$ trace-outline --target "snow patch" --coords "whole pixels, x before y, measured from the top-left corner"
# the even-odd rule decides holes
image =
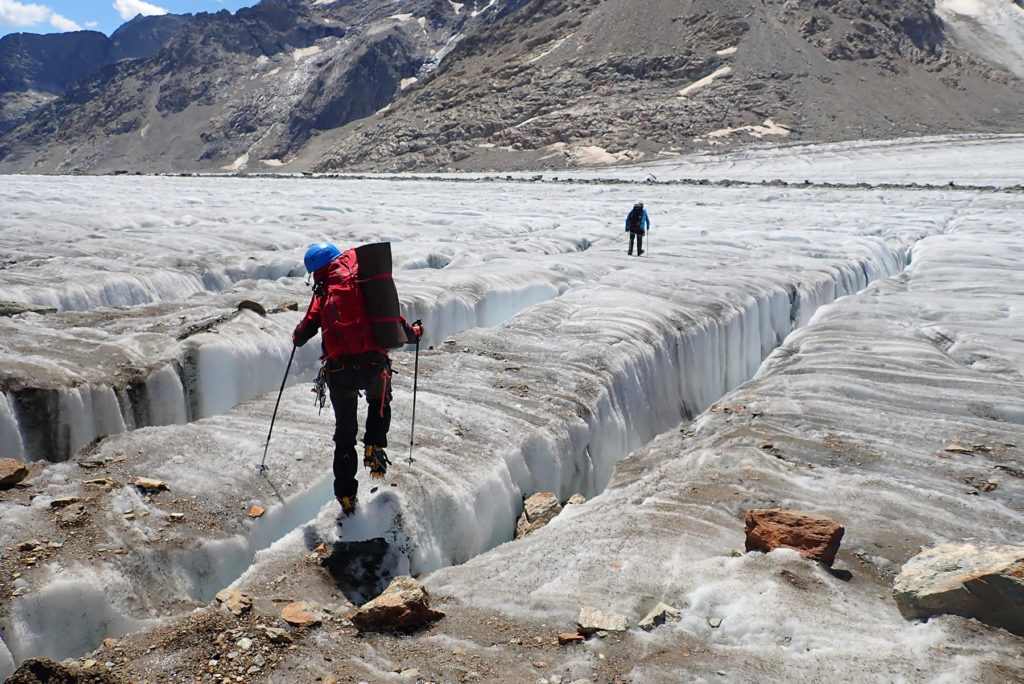
[[[245,153],[234,160],[231,164],[221,167],[222,170],[234,172],[239,170],[248,164],[249,158],[249,153]]]
[[[475,17],[481,15],[492,7],[497,3],[497,0],[490,0],[490,2],[484,7],[471,13],[471,16]]]
[[[766,119],[762,125],[752,125],[734,128],[724,129],[720,129],[709,133],[702,137],[712,140],[722,138],[737,133],[745,133],[755,138],[762,138],[768,135],[778,135],[785,136],[789,135],[790,130],[784,126],[777,124],[770,119]]]
[[[300,61],[301,59],[315,55],[321,52],[321,47],[316,45],[315,45],[304,48],[298,48],[293,51],[292,56],[295,61]]]
[[[413,18],[414,15],[411,13],[403,13],[399,14],[391,15],[389,18],[399,21],[407,21]]]
[[[263,159],[259,161],[266,166],[275,167],[281,166],[285,163],[279,159]]]
[[[610,165],[631,158],[631,153],[624,151],[613,154],[598,146],[574,146],[559,142],[547,146],[543,149],[553,150],[551,154],[546,155],[541,159],[548,159],[560,155],[566,156],[573,162],[584,165]]]
[[[687,95],[696,90],[710,84],[716,79],[732,72],[732,67],[725,66],[718,69],[712,73],[679,90],[679,97],[685,98]]]
[[[464,3],[454,2],[453,0],[449,0],[449,3],[453,10],[456,15],[459,15],[464,6]]]
[[[575,34],[569,34],[571,35],[559,39],[554,42],[551,47],[539,54],[527,60],[527,64],[535,63],[544,57],[550,54],[560,47],[563,43]]]
[[[400,90],[404,90],[411,86],[417,82],[418,82],[418,78],[414,77],[410,77],[404,78],[400,81]]]

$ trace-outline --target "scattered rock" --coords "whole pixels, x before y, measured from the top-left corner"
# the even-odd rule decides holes
[[[527,498],[524,504],[524,510],[517,523],[515,538],[521,538],[545,525],[562,511],[562,507],[554,493],[537,493]]]
[[[320,612],[305,602],[294,602],[285,606],[281,612],[281,618],[291,625],[307,627],[322,623],[322,617]]]
[[[80,502],[82,498],[75,496],[70,496],[66,497],[61,497],[53,499],[50,503],[50,509],[56,509],[63,508]]]
[[[138,477],[134,483],[136,487],[145,492],[156,492],[165,490],[169,491],[169,486],[164,482],[159,480],[143,477]]]
[[[351,618],[353,624],[362,631],[369,632],[413,628],[444,617],[444,613],[430,608],[429,595],[423,586],[411,577],[403,575],[395,578],[383,593],[360,607]]]
[[[249,512],[249,518],[258,518],[265,514],[265,509],[262,507],[257,505],[253,505]]]
[[[667,604],[660,602],[636,625],[647,632],[670,621],[676,621],[680,619],[681,615],[679,610]]]
[[[617,632],[629,629],[629,619],[624,616],[590,607],[581,607],[577,623],[579,634],[589,635],[599,631]]]
[[[747,511],[745,525],[746,541],[745,545],[746,551],[759,551],[768,552],[777,548],[789,548],[797,551],[807,558],[818,561],[830,567],[833,563],[845,530],[842,526],[827,517],[799,511],[780,509],[754,509]]]
[[[44,315],[57,312],[57,308],[28,305],[19,302],[7,301],[0,301],[0,316],[12,316],[24,313],[31,312]]]
[[[277,644],[283,644],[287,645],[292,643],[293,641],[289,634],[284,629],[275,627],[263,626],[261,628],[271,642]]]
[[[240,616],[252,608],[252,599],[250,595],[231,588],[227,588],[220,591],[216,594],[216,599],[221,603],[234,615]]]
[[[257,302],[252,300],[242,300],[237,305],[238,310],[250,310],[262,316],[266,316],[267,312],[264,306]]]
[[[587,499],[581,494],[577,493],[570,497],[566,503],[571,504],[577,505],[585,503]]]
[[[284,300],[279,303],[278,308],[284,310],[297,311],[299,306],[297,301],[291,300]]]
[[[28,658],[5,680],[5,684],[117,684],[118,680],[112,675],[104,671],[91,669],[87,672],[74,665],[59,663],[43,658]]]
[[[16,548],[20,551],[31,551],[40,548],[42,545],[40,541],[34,539],[19,543]]]
[[[906,619],[925,618],[941,614],[951,614],[971,618],[1024,636],[1024,546],[978,544],[971,542],[943,542],[925,548],[905,564],[894,582],[894,597],[901,613]]]
[[[57,523],[64,525],[75,526],[84,523],[87,517],[86,510],[84,504],[76,503],[59,510],[57,517]]]
[[[14,486],[23,480],[28,476],[29,472],[28,468],[21,462],[15,459],[7,458],[0,458],[0,489],[6,489]]]
[[[105,477],[103,478],[98,478],[86,480],[83,481],[83,484],[89,485],[116,486],[117,482],[110,478]]]
[[[558,641],[559,645],[565,645],[577,642],[585,641],[585,636],[577,632],[567,633],[560,633],[558,636]]]

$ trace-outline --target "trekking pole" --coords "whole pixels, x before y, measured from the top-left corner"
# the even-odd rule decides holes
[[[265,466],[265,462],[274,423],[276,419],[276,415],[290,369],[297,348],[293,342],[293,346],[275,405],[263,454],[263,459],[257,469],[260,474],[265,475],[269,469]]]
[[[415,416],[417,389],[418,373],[418,361],[420,344],[420,340],[417,338],[416,345],[415,359],[414,366],[414,381],[412,407],[412,415],[410,433],[409,455],[406,462],[410,464],[414,462],[412,455],[415,423]]]

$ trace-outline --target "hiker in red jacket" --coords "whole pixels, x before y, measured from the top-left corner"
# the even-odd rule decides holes
[[[304,261],[307,272],[313,275],[313,296],[306,314],[293,331],[292,341],[300,347],[321,331],[323,369],[335,417],[333,473],[335,495],[347,515],[355,510],[358,484],[356,479],[357,461],[356,448],[358,391],[365,390],[368,407],[363,438],[364,450],[363,466],[370,468],[372,478],[383,478],[390,462],[385,451],[391,415],[391,365],[387,350],[378,347],[374,340],[365,305],[356,276],[358,268],[355,249],[342,253],[335,245],[326,242],[313,245],[307,250]],[[422,324],[411,325],[399,315],[408,342],[415,343],[423,334]]]

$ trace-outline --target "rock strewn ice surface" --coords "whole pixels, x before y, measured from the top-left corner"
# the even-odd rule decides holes
[[[3,549],[38,538],[39,550],[3,552],[4,578],[21,573],[2,614],[3,636],[15,657],[78,655],[155,617],[200,606],[245,570],[236,584],[254,596],[253,619],[274,623],[273,596],[330,603],[337,616],[310,633],[293,633],[298,649],[249,676],[256,681],[348,674],[372,678],[413,659],[428,677],[456,677],[454,648],[492,663],[506,679],[548,674],[674,682],[682,671],[699,678],[820,680],[836,671],[955,681],[1008,678],[1019,670],[1019,638],[960,618],[937,617],[922,625],[904,621],[890,598],[892,577],[923,543],[983,534],[1003,544],[1021,536],[1021,363],[1019,195],[1011,192],[717,188],[681,195],[677,187],[646,187],[641,194],[656,212],[651,259],[625,258],[619,217],[639,192],[636,186],[348,181],[329,183],[286,182],[278,221],[312,221],[284,247],[296,255],[335,221],[338,234],[368,241],[388,233],[408,238],[395,244],[402,303],[428,322],[450,284],[475,281],[478,292],[493,292],[528,265],[549,269],[553,298],[505,308],[490,327],[452,333],[421,353],[415,463],[402,463],[405,428],[396,417],[390,486],[373,495],[363,483],[364,507],[339,530],[328,480],[329,420],[309,408],[308,385],[286,388],[268,460],[270,479],[254,475],[277,389],[206,419],[124,432],[104,439],[85,455],[99,467],[31,464],[30,488],[3,493]],[[127,678],[153,677],[169,668],[205,673],[219,634],[255,626],[206,608],[94,654]],[[847,530],[832,574],[788,551],[732,556],[743,544],[743,512],[776,506],[827,514]],[[418,573],[445,617],[422,639],[382,637],[371,645],[349,635],[338,604],[363,601],[409,570]],[[547,640],[573,627],[583,605],[638,621],[661,601],[680,610],[679,622],[561,648]],[[509,543],[524,496],[537,491],[594,496],[524,539]],[[409,416],[412,357],[397,352],[395,416]],[[517,635],[537,635],[536,665],[522,661],[522,643],[495,649],[495,622]],[[390,222],[368,232],[366,194],[388,191]],[[103,203],[103,188],[158,179],[76,179]],[[209,179],[160,179],[182,192],[218,186]],[[265,181],[230,181],[235,194],[281,188]],[[144,492],[130,485],[140,476],[159,478],[171,491]],[[45,329],[46,316],[23,314],[10,324]],[[81,497],[84,514],[49,506],[69,496]],[[443,268],[400,268],[430,261],[426,254],[449,260]],[[360,195],[311,199],[326,188]],[[359,576],[344,559],[370,559]],[[268,509],[259,519],[247,516],[254,503]],[[185,235],[175,247],[187,251],[195,238]],[[53,641],[58,617],[67,640]],[[805,325],[772,352],[794,324]],[[281,369],[267,362],[274,387]],[[299,283],[282,278],[280,295]]]

